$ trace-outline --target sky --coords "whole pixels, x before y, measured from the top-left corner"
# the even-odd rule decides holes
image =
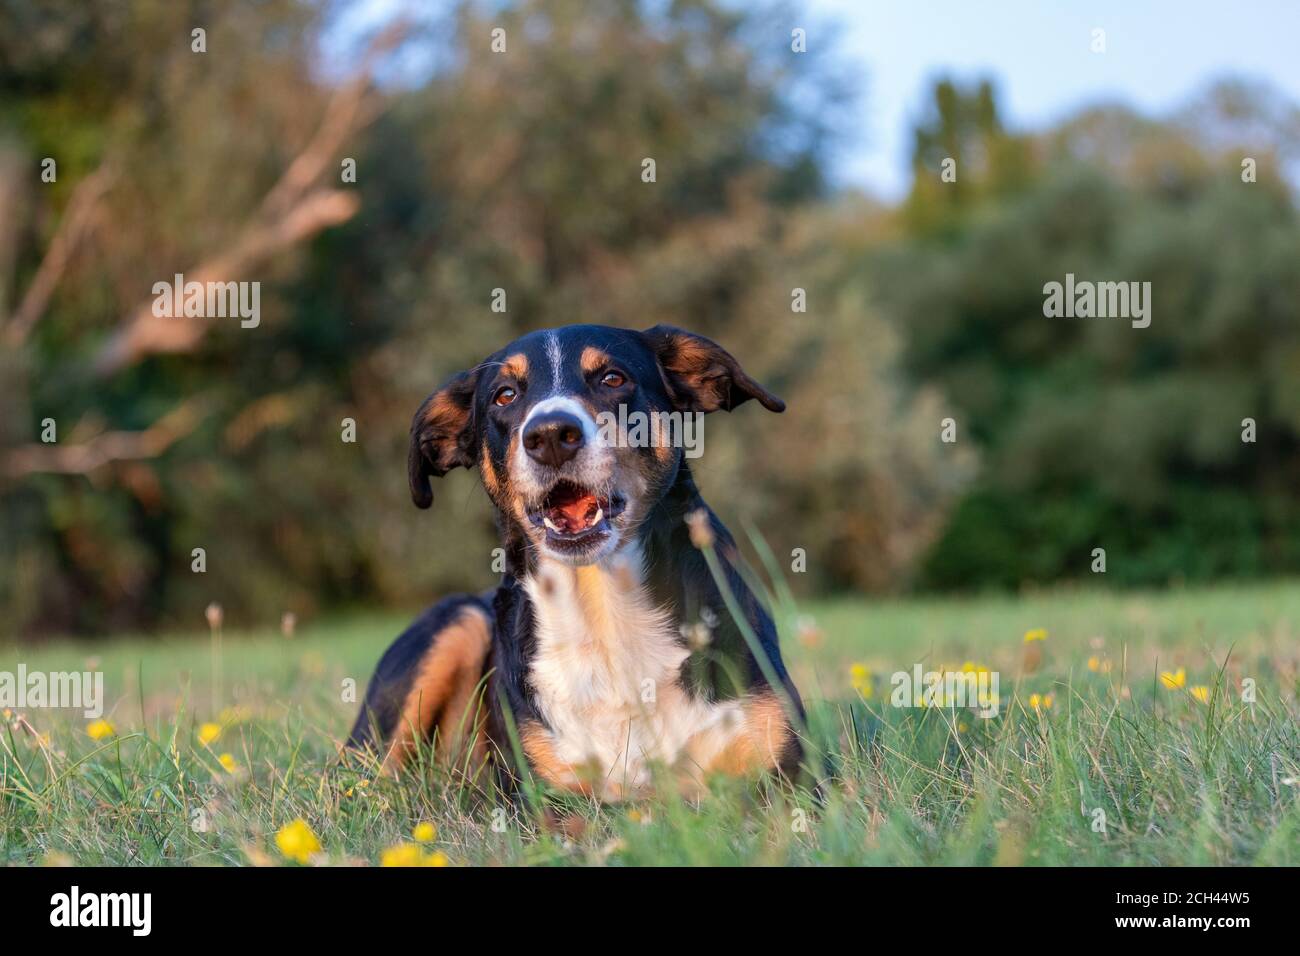
[[[809,54],[813,53],[821,32],[866,78],[854,112],[843,125],[854,131],[836,156],[832,177],[837,184],[858,187],[888,200],[901,198],[909,181],[908,130],[921,110],[931,80],[942,72],[964,80],[987,75],[996,81],[1003,118],[1013,129],[1045,126],[1085,105],[1106,100],[1120,100],[1154,116],[1173,110],[1217,77],[1228,74],[1267,81],[1300,104],[1300,0],[954,0],[807,0]],[[1094,28],[1105,29],[1106,53],[1091,53]]]
[[[890,202],[902,198],[910,181],[909,132],[934,78],[944,73],[962,81],[987,76],[996,82],[1002,119],[1012,128],[1029,129],[1047,126],[1084,106],[1103,101],[1122,101],[1153,116],[1171,112],[1217,78],[1228,74],[1268,82],[1300,105],[1300,0],[789,0],[793,24],[807,30],[808,55],[815,55],[819,42],[828,42],[862,79],[853,116],[837,117],[836,129],[847,130],[831,166],[834,185],[860,188]],[[410,3],[420,9],[425,0],[354,0],[332,36],[339,49],[355,41],[357,34],[387,21]],[[1093,29],[1105,30],[1106,52],[1092,53]],[[445,10],[449,4],[434,0],[421,9]],[[744,6],[748,0],[723,0]]]

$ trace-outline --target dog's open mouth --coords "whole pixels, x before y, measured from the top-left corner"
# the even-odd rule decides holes
[[[626,501],[616,493],[604,495],[567,480],[560,480],[548,493],[539,506],[529,512],[529,517],[534,525],[545,527],[549,540],[561,542],[574,542],[611,532],[610,521],[623,511]]]

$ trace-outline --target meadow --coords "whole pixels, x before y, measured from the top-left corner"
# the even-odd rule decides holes
[[[7,864],[158,865],[601,864],[1103,865],[1300,864],[1300,583],[1280,583],[1147,592],[1055,591],[1005,597],[828,601],[782,606],[783,648],[809,709],[807,741],[822,765],[818,789],[720,779],[698,804],[667,796],[633,804],[602,806],[528,787],[514,799],[470,790],[429,764],[398,781],[336,764],[336,749],[357,711],[342,689],[353,678],[360,694],[378,656],[409,617],[391,613],[302,622],[291,637],[274,630],[223,633],[218,645],[208,633],[0,649],[0,670],[103,670],[109,706],[99,723],[69,710],[7,711],[0,732],[0,862]],[[919,664],[927,670],[999,672],[998,716],[987,719],[949,702],[891,707],[891,675]]]

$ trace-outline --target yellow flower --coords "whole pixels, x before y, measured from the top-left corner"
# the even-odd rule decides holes
[[[638,809],[634,808],[627,811],[627,817],[630,822],[639,823],[642,821],[642,814]]]
[[[219,764],[229,773],[235,773],[238,768],[236,761],[230,753],[223,753],[218,758]]]
[[[1160,679],[1163,685],[1167,689],[1179,689],[1185,687],[1186,677],[1185,668],[1180,668],[1174,672],[1161,672]]]
[[[1029,701],[1030,707],[1036,711],[1042,709],[1050,709],[1053,704],[1053,696],[1051,693],[1042,695],[1034,693],[1030,695]]]
[[[1204,685],[1198,685],[1190,688],[1190,694],[1194,699],[1203,704],[1207,704],[1210,699],[1210,691],[1208,687]]]
[[[437,831],[435,825],[429,822],[421,822],[414,827],[412,835],[414,840],[419,843],[431,843],[436,837]]]
[[[381,854],[380,863],[381,867],[440,867],[447,866],[449,861],[445,854],[440,851],[428,853],[419,845],[415,843],[402,843],[384,850]]]
[[[98,719],[89,724],[86,729],[87,734],[93,739],[97,741],[107,737],[114,736],[116,733],[115,729],[111,723],[103,719]]]
[[[201,743],[206,746],[215,741],[221,735],[221,726],[216,723],[208,722],[201,725],[198,732],[198,736]]]
[[[369,787],[370,781],[366,779],[359,779],[353,787],[348,787],[344,794],[345,797],[352,798],[359,791],[364,791]],[[362,792],[359,796],[366,796]]]
[[[964,722],[959,722],[957,730],[958,729],[959,733],[966,733],[969,729],[969,725]]]
[[[1087,663],[1088,669],[1093,672],[1098,672],[1100,669],[1100,659],[1096,655],[1089,657]]]
[[[311,856],[319,852],[321,848],[320,842],[310,827],[303,819],[299,818],[281,828],[277,833],[275,839],[278,848],[284,856],[299,863],[307,863]]]
[[[381,867],[409,867],[418,866],[423,851],[417,844],[409,843],[403,843],[382,851],[380,863]]]
[[[2,712],[3,718],[6,721],[11,719],[13,715],[12,710],[8,708],[4,708]]]
[[[854,663],[850,669],[851,686],[865,698],[870,697],[873,691],[872,678],[872,673],[866,665],[859,663]]]
[[[1024,642],[1028,643],[1036,641],[1045,641],[1048,635],[1048,630],[1041,628],[1027,630],[1024,635]]]

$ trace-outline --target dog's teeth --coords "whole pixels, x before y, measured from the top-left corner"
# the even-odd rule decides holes
[[[603,517],[603,509],[598,507],[596,513],[589,523],[589,526],[593,526],[599,523]]]
[[[557,533],[563,533],[560,528],[553,523],[549,517],[544,517],[543,520],[544,525],[549,529]]]

